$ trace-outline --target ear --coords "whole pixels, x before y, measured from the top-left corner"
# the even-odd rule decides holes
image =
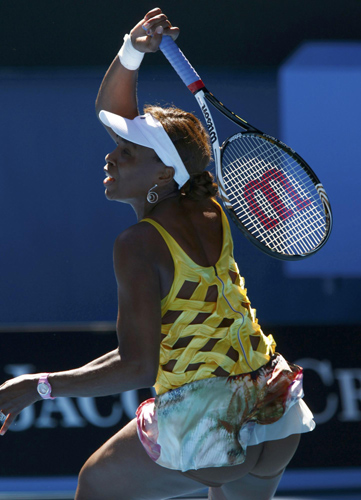
[[[157,182],[158,186],[165,186],[165,185],[170,183],[174,178],[175,171],[173,167],[169,167],[164,165],[163,169],[159,172]]]

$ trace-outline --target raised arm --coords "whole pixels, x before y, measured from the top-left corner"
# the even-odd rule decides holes
[[[137,103],[136,88],[137,82],[138,70],[127,69],[120,61],[118,54],[111,64],[105,75],[99,90],[96,102],[96,112],[98,116],[101,110],[106,110],[127,118],[131,119],[139,114]],[[161,9],[155,8],[146,14],[142,20],[131,30],[130,35],[132,47],[141,53],[153,52],[157,51],[163,35],[171,36],[175,40],[179,33],[179,29],[171,26],[166,15],[162,13]],[[114,133],[109,129],[107,129],[112,136],[114,139]]]

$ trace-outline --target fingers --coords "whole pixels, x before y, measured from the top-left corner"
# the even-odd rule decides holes
[[[4,435],[6,431],[7,427],[6,426],[6,421],[9,413],[5,407],[7,406],[6,402],[7,401],[2,398],[0,393],[0,435]],[[0,389],[5,389],[7,384],[6,382],[0,386]]]
[[[0,434],[1,436],[5,434],[6,430],[5,425],[7,417],[6,414],[4,414],[1,410],[0,415],[0,423],[1,427],[0,430]]]
[[[6,414],[1,411],[0,412],[0,425],[2,426],[6,419]]]
[[[181,30],[177,27],[170,27],[170,28],[164,31],[164,34],[171,37],[174,41],[175,40],[178,38],[180,31]]]
[[[175,40],[179,34],[179,28],[172,26],[166,15],[161,12],[160,9],[155,9],[147,14],[144,19],[143,28],[148,36],[160,35],[162,34],[170,36]]]
[[[13,421],[20,413],[23,409],[41,399],[36,389],[39,376],[38,374],[33,374],[29,375],[23,375],[7,381],[1,386],[0,395],[0,435],[4,435]]]
[[[174,41],[179,36],[179,28],[172,26],[166,15],[162,12],[160,8],[154,8],[145,15],[143,20],[138,23],[131,31],[131,38],[133,46],[138,50],[142,52],[153,52],[157,51],[163,35],[171,36]]]
[[[163,29],[167,29],[171,27],[171,24],[165,15],[163,13],[156,16],[150,17],[152,18],[145,19],[142,27],[146,31],[147,35],[152,36],[161,26]]]
[[[0,430],[0,435],[3,436],[7,431],[11,424],[19,413],[20,412],[18,412],[14,413],[8,414]]]
[[[150,11],[144,16],[144,20],[147,20],[162,13],[161,9],[159,8],[155,8]]]

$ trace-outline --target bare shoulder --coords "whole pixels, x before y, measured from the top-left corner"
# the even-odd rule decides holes
[[[117,236],[114,245],[113,255],[114,259],[114,263],[116,270],[125,265],[130,266],[143,265],[157,267],[161,263],[163,254],[166,250],[165,244],[162,238],[156,229],[150,224],[146,222],[141,222],[128,228]]]
[[[142,247],[147,247],[148,241],[152,238],[152,233],[150,224],[142,222],[131,226],[130,226],[117,236],[114,245],[117,249],[124,251],[130,250],[133,252],[142,249]]]

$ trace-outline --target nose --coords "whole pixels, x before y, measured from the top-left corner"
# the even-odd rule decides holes
[[[113,163],[115,162],[112,162],[111,155],[109,152],[105,157],[105,160],[107,164],[112,163]]]
[[[105,156],[105,160],[107,164],[111,164],[115,165],[115,163],[116,163],[114,154],[116,150],[113,151],[109,153]]]

